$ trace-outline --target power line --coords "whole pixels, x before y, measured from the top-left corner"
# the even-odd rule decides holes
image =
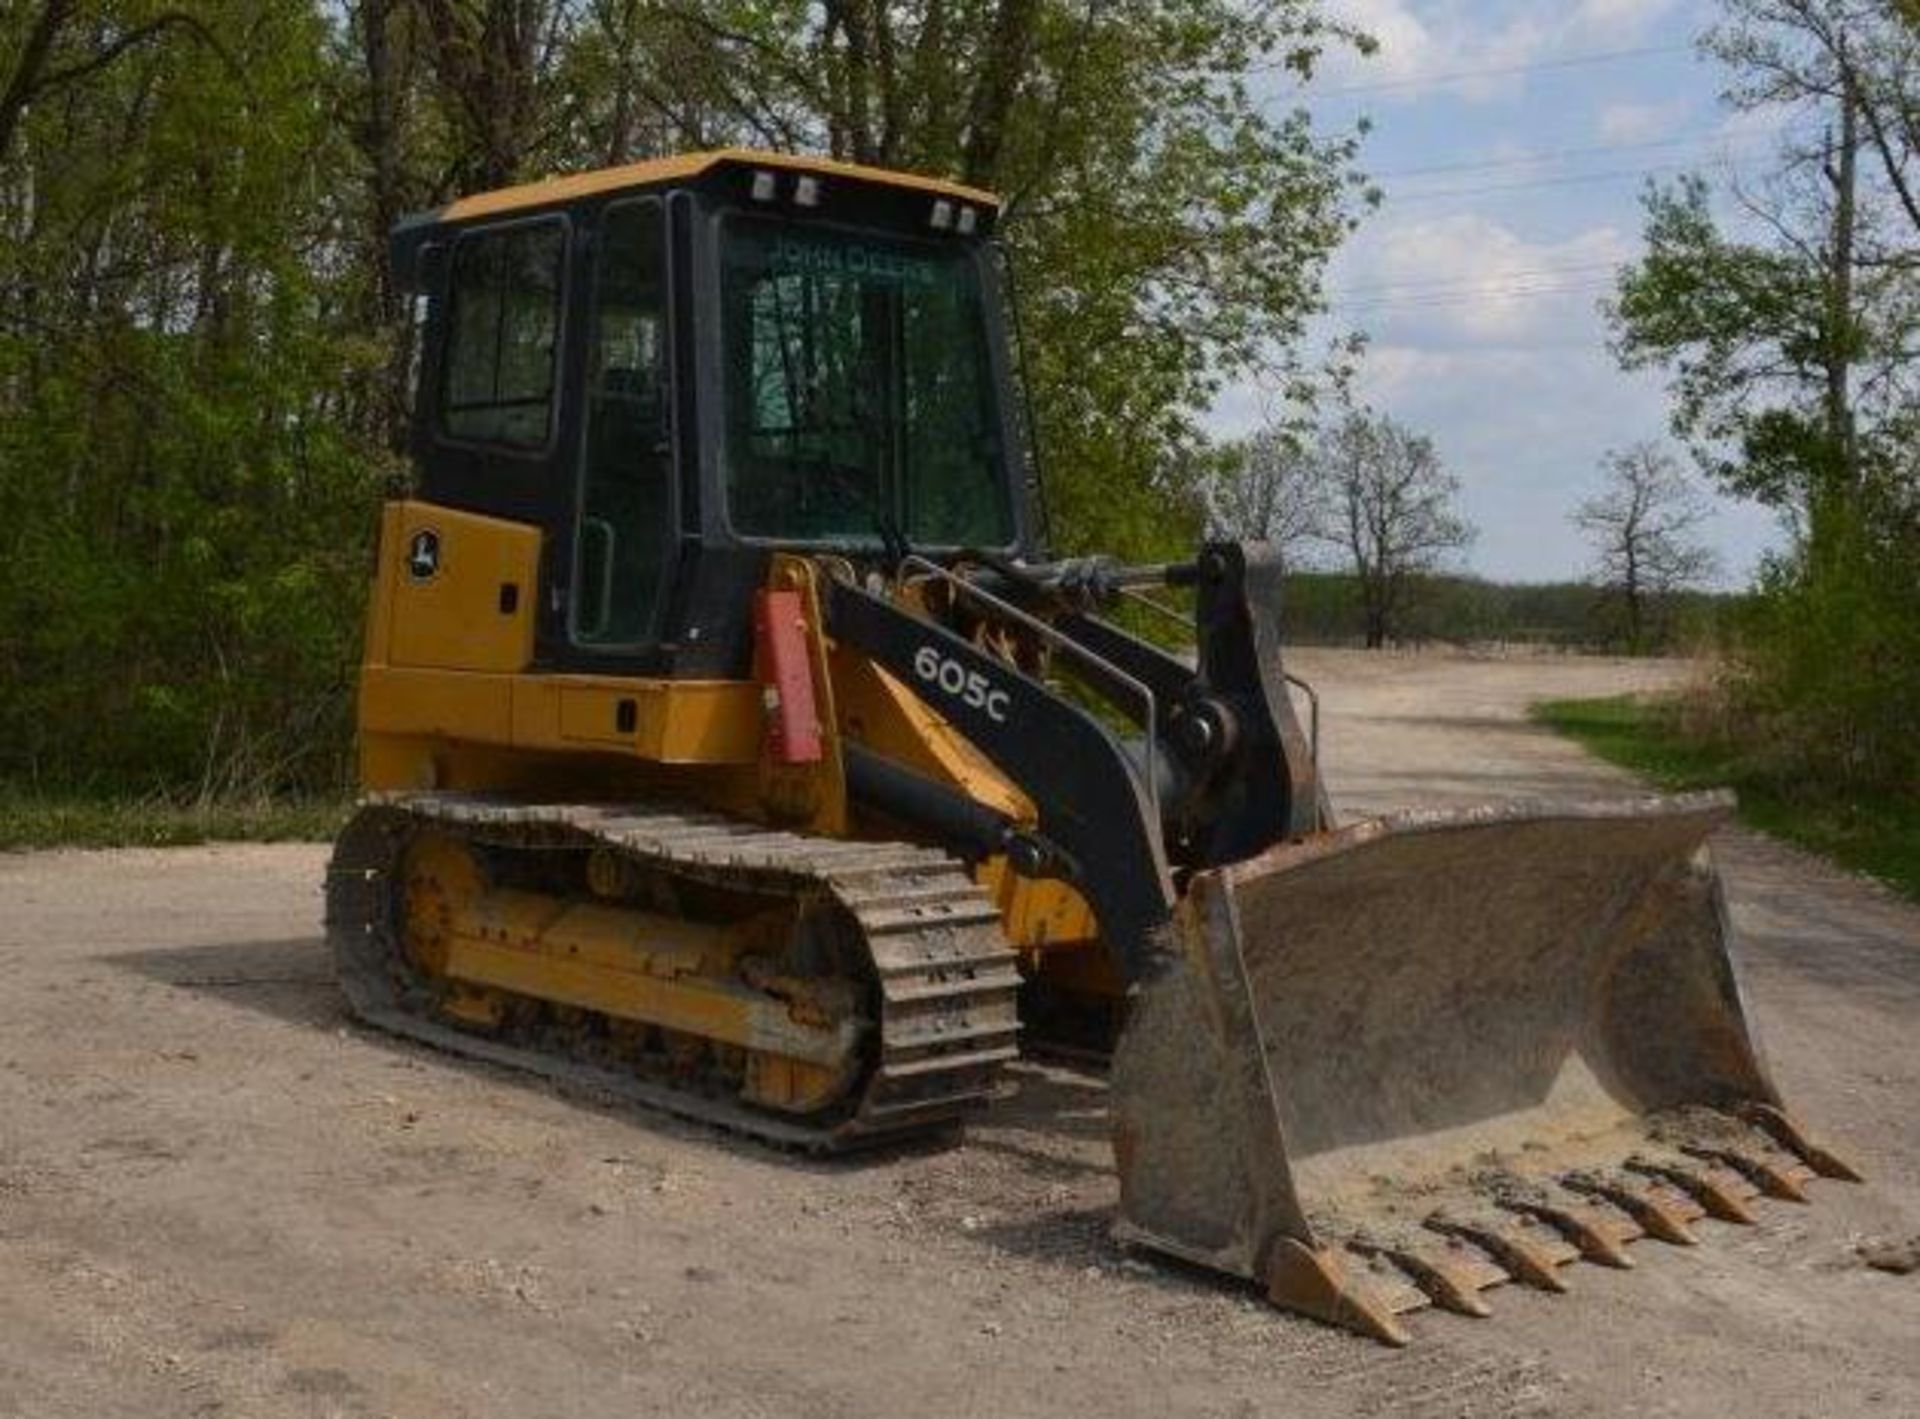
[[[1676,161],[1633,168],[1621,168],[1588,173],[1564,174],[1518,181],[1462,187],[1430,189],[1398,194],[1389,194],[1389,200],[1400,203],[1461,197],[1473,197],[1504,192],[1579,185],[1648,177],[1658,173],[1680,171],[1694,167],[1692,163]]]
[[[1654,46],[1608,51],[1434,75],[1306,90],[1311,97],[1332,97],[1444,87],[1475,80],[1581,67],[1688,52],[1691,45]]]
[[[1476,281],[1463,281],[1456,275],[1367,282],[1341,287],[1337,294],[1342,298],[1358,293],[1389,293],[1399,291],[1415,291],[1427,287],[1456,288],[1481,284]],[[1613,270],[1623,263],[1619,258],[1554,264],[1505,272],[1485,279],[1499,281],[1516,281]]]
[[[1736,141],[1724,133],[1715,131],[1672,138],[1622,143],[1601,144],[1550,150],[1524,156],[1437,164],[1389,170],[1368,174],[1373,179],[1384,180],[1458,172],[1478,171],[1529,166],[1610,154]]]
[[[1548,298],[1602,292],[1614,288],[1610,280],[1587,279],[1567,282],[1544,282],[1503,286],[1489,285],[1419,294],[1409,297],[1375,297],[1354,301],[1336,300],[1329,305],[1333,311],[1349,314],[1366,313],[1387,313],[1438,308],[1472,302]]]

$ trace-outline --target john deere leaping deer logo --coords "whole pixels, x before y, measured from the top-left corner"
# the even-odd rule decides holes
[[[435,577],[440,567],[440,538],[438,532],[430,528],[422,528],[414,533],[410,540],[407,555],[407,566],[410,577],[417,582],[427,582]]]

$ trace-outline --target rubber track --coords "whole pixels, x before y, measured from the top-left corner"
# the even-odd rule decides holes
[[[328,871],[326,919],[340,983],[357,1015],[378,1027],[461,1055],[519,1068],[807,1152],[834,1152],[948,1130],[996,1095],[1000,1068],[1017,1055],[1017,959],[1004,940],[998,910],[961,864],[936,850],[905,843],[856,842],[801,836],[713,814],[645,804],[538,804],[493,797],[434,793],[371,799],[340,834]],[[405,840],[425,825],[447,829],[485,846],[527,850],[610,850],[645,868],[726,887],[773,895],[827,894],[838,901],[859,924],[880,998],[880,1049],[853,1109],[822,1123],[765,1111],[718,1094],[693,1092],[667,1081],[456,1029],[426,1015],[430,999],[407,967],[395,936],[397,869]]]

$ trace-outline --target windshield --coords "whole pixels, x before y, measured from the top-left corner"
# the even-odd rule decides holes
[[[724,455],[731,520],[741,534],[787,540],[1000,547],[1014,540],[977,263],[955,243],[927,243],[869,233],[824,231],[767,219],[733,216],[722,227],[722,271],[727,428]]]

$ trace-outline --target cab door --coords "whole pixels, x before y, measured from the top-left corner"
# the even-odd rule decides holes
[[[434,255],[427,363],[415,422],[414,449],[424,495],[429,502],[540,528],[542,535],[540,603],[534,608],[540,655],[545,659],[564,620],[580,435],[578,415],[567,391],[578,388],[578,343],[570,333],[579,320],[577,226],[565,213],[550,213],[456,230]]]
[[[593,271],[586,320],[583,439],[579,456],[577,509],[568,631],[572,647],[601,656],[640,656],[657,646],[680,535],[675,466],[673,367],[663,203],[656,197],[612,201],[600,212],[591,242]]]

